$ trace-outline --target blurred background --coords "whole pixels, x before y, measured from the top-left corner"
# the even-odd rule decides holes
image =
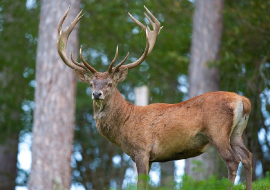
[[[143,14],[145,5],[158,19],[164,27],[157,39],[155,47],[147,59],[137,68],[130,70],[126,80],[117,86],[125,99],[133,103],[135,98],[134,88],[146,85],[149,89],[149,103],[163,102],[168,103],[177,103],[189,99],[190,78],[189,74],[192,70],[190,63],[192,59],[191,48],[196,42],[192,41],[194,22],[195,1],[189,0],[158,0],[154,1],[144,0],[117,0],[113,1],[99,0],[81,0],[74,9],[74,14],[70,12],[72,19],[82,8],[85,15],[76,29],[78,31],[74,49],[79,50],[78,44],[83,46],[83,56],[97,70],[103,72],[107,70],[109,64],[114,57],[116,45],[119,45],[119,60],[124,58],[127,52],[131,52],[127,62],[131,62],[140,57],[144,50],[145,44],[145,36],[143,32],[128,16],[128,12],[143,23],[150,24]],[[39,80],[54,77],[53,67],[43,71],[41,66],[37,74],[36,69],[40,59],[38,51],[45,53],[46,48],[42,50],[36,46],[46,44],[46,41],[52,41],[53,47],[47,52],[48,56],[55,55],[62,65],[56,75],[62,75],[61,68],[68,69],[74,78],[73,72],[61,62],[56,49],[58,14],[45,14],[47,10],[55,8],[61,17],[67,7],[76,1],[69,0],[60,8],[61,1],[11,0],[1,0],[0,5],[0,189],[27,189],[32,159],[31,150],[33,139],[33,122],[43,115],[34,114],[35,107],[40,109],[35,102],[35,91]],[[221,25],[220,49],[214,59],[208,61],[207,66],[211,69],[219,69],[210,80],[215,80],[219,90],[236,92],[249,98],[252,105],[252,110],[244,138],[246,146],[253,154],[253,180],[264,177],[270,169],[270,157],[269,153],[270,141],[270,43],[270,1],[250,0],[225,0],[221,10],[219,14],[223,16],[216,25]],[[67,87],[66,93],[76,98],[75,119],[71,120],[72,132],[67,131],[65,125],[59,125],[57,129],[62,130],[61,135],[50,138],[49,142],[54,148],[53,141],[69,136],[71,158],[66,159],[71,167],[66,174],[71,175],[64,183],[71,184],[71,189],[106,189],[113,188],[117,189],[126,188],[128,183],[134,183],[136,179],[136,173],[133,168],[133,161],[119,148],[107,140],[98,133],[93,116],[93,112],[90,86],[77,81],[75,93],[69,91],[69,86],[53,83],[60,90]],[[164,186],[168,180],[177,181],[184,172],[184,161],[161,164],[157,163],[153,164],[150,174],[154,186]],[[209,173],[207,169],[200,170],[202,163],[198,161],[188,162],[194,165],[193,171],[203,173],[205,177],[215,174],[220,178],[227,176],[227,170],[224,163],[219,159],[214,161],[210,159],[202,162],[216,165],[216,169]],[[39,159],[46,159],[46,155],[51,156],[55,151],[40,148],[36,144],[36,150],[41,151]],[[47,39],[39,37],[46,27],[52,29]],[[245,174],[239,166],[237,181],[245,181]],[[46,93],[45,97],[50,98],[50,89],[40,86]],[[48,22],[57,24],[45,26],[46,22],[40,23],[45,16]],[[47,62],[42,64],[49,67],[55,62]],[[47,131],[53,125],[47,124],[44,127]],[[39,96],[39,100],[46,105],[46,101]],[[55,108],[49,107],[49,112]],[[61,157],[55,158],[61,162]],[[56,179],[55,185],[59,184]],[[35,127],[39,126],[36,122]]]

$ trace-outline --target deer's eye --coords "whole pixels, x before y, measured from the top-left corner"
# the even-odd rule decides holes
[[[111,87],[112,87],[112,83],[108,83],[108,86]]]
[[[88,84],[91,86],[89,87],[93,87],[93,84],[92,83]]]

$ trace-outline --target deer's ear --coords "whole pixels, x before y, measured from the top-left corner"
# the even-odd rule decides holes
[[[79,71],[75,69],[74,71],[75,71],[76,76],[80,81],[84,83],[88,83],[88,85],[93,78],[93,76],[94,75],[83,72]]]
[[[119,82],[120,82],[124,81],[128,73],[128,68],[125,68],[118,71],[119,72],[114,73],[114,81],[118,83]]]

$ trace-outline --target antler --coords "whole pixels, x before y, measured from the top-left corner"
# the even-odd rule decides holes
[[[146,13],[144,13],[146,17],[149,21],[151,24],[153,28],[153,31],[151,31],[149,27],[144,26],[142,23],[137,20],[129,13],[128,13],[132,20],[140,27],[145,31],[146,35],[146,41],[147,41],[145,50],[142,56],[136,61],[132,63],[122,66],[123,67],[130,69],[131,69],[138,66],[139,65],[145,60],[152,50],[155,44],[156,38],[160,31],[163,27],[160,26],[160,23],[154,15],[144,6],[145,9],[152,19],[152,20],[148,17]]]
[[[58,34],[57,47],[58,53],[62,59],[65,64],[70,67],[76,70],[80,71],[84,73],[91,73],[93,74],[97,72],[97,71],[84,60],[80,48],[80,56],[82,60],[83,64],[75,61],[72,56],[72,51],[70,55],[72,62],[68,59],[66,51],[66,49],[68,38],[70,34],[76,25],[77,23],[84,15],[85,14],[81,15],[82,11],[78,14],[74,20],[70,25],[65,31],[62,30],[62,26],[65,19],[66,18],[69,11],[70,7],[69,7],[62,18],[61,19],[58,25]]]
[[[111,63],[110,64],[108,69],[108,73],[112,73],[119,69],[122,64],[126,61],[129,55],[129,51],[126,56],[123,60],[124,61],[121,61],[118,65],[113,68],[113,66],[116,61],[118,54],[118,47],[117,45],[115,56]]]
[[[153,31],[150,30],[150,28],[145,26],[140,22],[133,17],[130,13],[128,13],[129,15],[135,23],[145,31],[146,35],[146,47],[142,56],[136,61],[132,63],[125,65],[122,66],[122,65],[126,60],[129,54],[128,52],[127,56],[126,56],[123,61],[113,68],[112,68],[114,63],[115,63],[118,53],[118,45],[117,47],[115,56],[113,60],[110,64],[108,70],[109,73],[115,72],[121,68],[126,68],[131,69],[138,66],[139,65],[145,60],[152,50],[155,44],[156,38],[160,31],[163,27],[160,26],[160,23],[152,13],[144,6],[145,9],[152,19],[152,20],[148,17],[146,13],[144,13],[146,17],[149,21],[151,24],[153,28]]]
[[[151,52],[155,44],[156,38],[160,31],[163,27],[160,26],[160,23],[152,13],[144,6],[145,10],[149,14],[151,18],[148,17],[146,13],[144,13],[146,17],[149,21],[151,24],[154,30],[150,30],[150,28],[145,26],[140,22],[133,17],[130,13],[128,13],[129,15],[135,23],[145,31],[146,35],[146,47],[142,56],[136,61],[132,63],[125,65],[122,64],[128,59],[129,53],[127,53],[127,55],[122,62],[120,62],[117,66],[113,67],[114,63],[115,63],[118,55],[118,47],[117,45],[115,57],[114,58],[110,64],[108,69],[108,73],[112,73],[115,72],[121,68],[125,68],[130,69],[135,67],[141,64]],[[69,27],[64,32],[62,29],[62,25],[69,11],[70,6],[64,15],[61,19],[58,25],[58,32],[57,49],[60,56],[65,64],[70,67],[81,72],[86,73],[91,73],[93,74],[97,72],[94,68],[85,61],[82,55],[82,46],[80,49],[80,55],[82,62],[83,63],[79,63],[74,60],[72,56],[72,52],[71,51],[70,58],[71,56],[71,61],[69,60],[67,56],[66,49],[68,38],[70,34],[74,28],[77,23],[84,15],[85,14],[81,15],[82,11],[79,13]]]

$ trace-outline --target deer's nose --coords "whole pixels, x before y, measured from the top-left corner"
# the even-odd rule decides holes
[[[93,98],[98,100],[102,94],[102,92],[101,91],[97,91],[95,90],[92,95],[93,95]]]

